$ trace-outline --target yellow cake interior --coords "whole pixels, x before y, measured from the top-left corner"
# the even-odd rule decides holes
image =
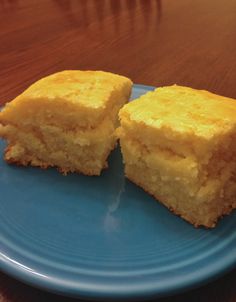
[[[106,161],[110,151],[114,148],[116,141],[114,133],[117,123],[117,114],[121,106],[128,101],[131,91],[132,82],[128,78],[110,73],[98,71],[63,71],[44,78],[35,83],[14,100],[6,105],[0,113],[0,135],[9,142],[5,154],[6,161],[25,165],[29,164],[43,167],[56,166],[63,172],[75,171],[90,175],[99,175],[102,169],[107,165]]]
[[[125,166],[125,172],[127,177],[151,194],[176,213],[195,225],[204,225],[208,227],[213,227],[219,217],[230,212],[236,205],[236,101],[209,93],[175,85],[168,87],[159,88],[124,106],[120,111],[121,127],[118,132],[120,139]]]

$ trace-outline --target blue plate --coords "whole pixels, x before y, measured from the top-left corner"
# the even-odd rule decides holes
[[[74,174],[63,176],[54,169],[44,170],[30,167],[26,168],[7,165],[1,158],[0,163],[0,269],[28,284],[65,295],[90,298],[144,298],[152,296],[170,295],[205,283],[232,268],[236,265],[236,213],[222,219],[214,230],[197,229],[171,213],[164,207],[141,189],[124,178],[121,155],[118,147],[110,156],[108,170],[104,171],[100,177],[91,177]],[[133,99],[153,88],[135,84],[133,91]],[[3,153],[4,143],[0,141],[0,152]]]

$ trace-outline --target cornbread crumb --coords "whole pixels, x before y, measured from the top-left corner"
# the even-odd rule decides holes
[[[120,111],[121,126],[118,130],[125,167],[125,173],[127,177],[152,195],[175,213],[196,226],[214,227],[219,217],[230,213],[236,206],[236,100],[219,96],[212,93],[174,85],[174,86],[159,88],[142,96],[138,99],[124,106]]]
[[[117,125],[118,110],[128,101],[131,91],[132,82],[128,78],[110,73],[99,71],[81,71],[72,70],[56,73],[46,77],[36,82],[11,102],[7,104],[0,113],[0,136],[7,140],[8,145],[5,151],[5,160],[11,163],[44,167],[55,166],[63,173],[72,172],[78,172],[90,175],[99,175],[107,165],[106,161],[109,154],[116,144],[116,138],[114,132]]]

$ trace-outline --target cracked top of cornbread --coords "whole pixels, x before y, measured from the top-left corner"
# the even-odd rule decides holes
[[[200,156],[211,149],[214,149],[216,145],[220,143],[224,144],[233,140],[236,132],[236,100],[216,95],[206,91],[191,89],[191,88],[174,85],[171,86],[159,88],[142,96],[138,99],[124,106],[119,113],[122,128],[120,135],[125,133],[134,139],[137,139],[148,146],[155,145],[164,147],[175,151],[178,155],[185,156],[194,153]],[[225,140],[225,133],[228,137],[228,141]]]
[[[203,136],[209,136],[214,135],[215,132],[223,130],[236,123],[236,100],[220,96],[206,91],[191,89],[191,88],[174,85],[173,86],[163,87],[157,89],[142,96],[138,99],[128,104],[122,109],[121,114],[122,116],[126,115],[131,120],[143,123],[149,126],[158,128],[163,127],[170,127],[178,131],[190,132],[193,131],[197,134]]]
[[[36,111],[44,113],[44,122],[50,123],[50,120],[58,121],[61,125],[68,124],[67,126],[71,128],[79,126],[84,127],[94,127],[106,117],[114,106],[121,106],[128,98],[131,90],[132,82],[126,77],[102,71],[89,71],[68,70],[59,72],[43,78],[32,85],[12,101],[5,106],[1,120],[2,123],[12,121],[16,112],[24,119],[25,115],[30,116],[32,106]],[[67,111],[67,123],[63,116]],[[16,110],[10,110],[14,108]]]

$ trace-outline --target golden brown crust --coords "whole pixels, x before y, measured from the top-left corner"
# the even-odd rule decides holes
[[[23,158],[19,159],[18,159],[11,157],[7,156],[7,153],[10,152],[11,148],[11,146],[9,145],[5,148],[4,153],[4,160],[9,164],[13,164],[18,166],[22,166],[26,167],[31,165],[31,162],[28,160]],[[38,166],[42,169],[46,169],[50,167],[51,166],[45,163],[43,163]]]

